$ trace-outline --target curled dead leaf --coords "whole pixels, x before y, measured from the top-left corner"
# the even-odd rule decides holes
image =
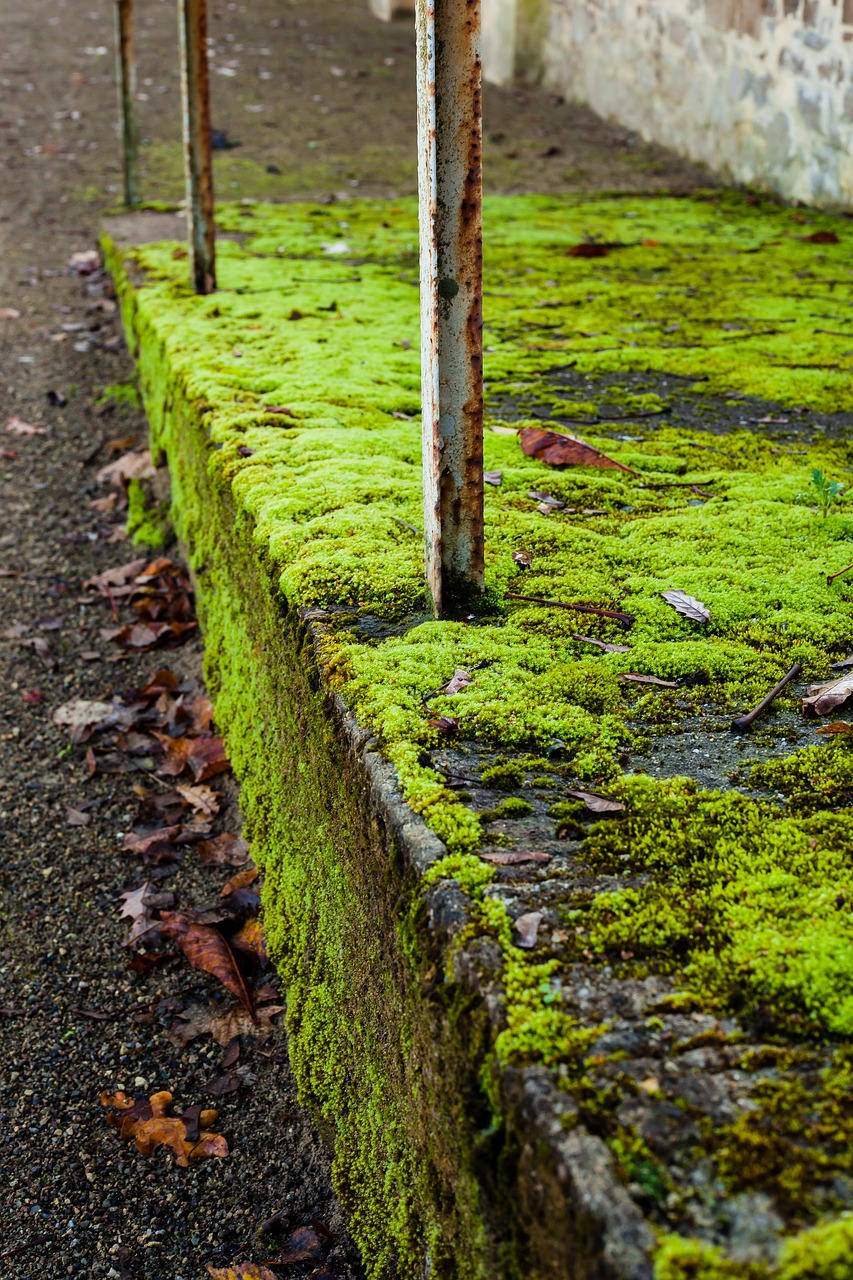
[[[853,734],[853,724],[841,721],[835,721],[816,729],[816,733],[827,736],[836,736]]]
[[[592,793],[580,790],[575,790],[567,792],[571,797],[581,800],[591,812],[602,813],[623,811],[625,807],[623,803]]]
[[[803,713],[822,716],[843,705],[853,693],[853,672],[849,672],[838,679],[822,684],[809,687],[806,695],[801,701]]]
[[[572,638],[577,641],[593,645],[608,653],[626,653],[631,651],[631,646],[614,644],[595,638],[575,633]]]
[[[636,470],[607,456],[580,438],[566,434],[533,427],[522,429],[518,436],[523,453],[553,467],[576,466],[590,466],[606,469],[617,469],[632,475],[639,475]]]

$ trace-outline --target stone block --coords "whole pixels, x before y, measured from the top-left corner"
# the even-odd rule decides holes
[[[759,37],[763,12],[763,0],[738,0],[735,10],[735,26],[738,31],[755,38]]]
[[[800,85],[797,94],[797,106],[800,117],[809,127],[815,130],[820,130],[821,124],[821,99],[805,86]]]
[[[731,29],[735,24],[735,16],[737,4],[737,0],[706,0],[706,14],[710,24],[721,29]]]

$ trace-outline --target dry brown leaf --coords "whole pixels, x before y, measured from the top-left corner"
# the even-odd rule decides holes
[[[254,882],[258,877],[259,873],[257,867],[253,865],[249,865],[230,878],[220,891],[220,898],[227,897],[239,890],[246,887]]]
[[[835,721],[823,726],[817,728],[816,732],[821,735],[832,736],[853,734],[853,724],[841,721]]]
[[[132,1138],[141,1154],[150,1156],[160,1145],[172,1150],[180,1167],[188,1167],[191,1162],[207,1157],[226,1158],[229,1152],[225,1137],[210,1130],[218,1115],[215,1110],[191,1109],[184,1117],[168,1116],[174,1098],[170,1092],[162,1091],[151,1095],[149,1099],[131,1099],[121,1092],[110,1094],[106,1091],[101,1094],[102,1105],[108,1108],[107,1123],[120,1130],[121,1138],[128,1141]]]
[[[99,470],[96,477],[99,482],[115,484],[121,486],[127,484],[132,479],[140,479],[154,476],[156,472],[152,464],[149,450],[129,451],[115,460],[107,464]]]
[[[454,671],[453,676],[443,689],[444,695],[453,696],[457,694],[465,687],[471,683],[472,679],[470,672],[464,669],[458,669]]]
[[[255,961],[262,968],[266,968],[269,962],[261,924],[257,917],[249,918],[237,933],[231,936],[230,943],[233,949]]]
[[[196,738],[191,743],[186,757],[188,766],[196,783],[202,782],[230,769],[230,766],[221,737],[211,735]]]
[[[184,785],[178,785],[175,789],[180,796],[196,811],[212,816],[219,812],[220,806],[220,798],[217,793],[207,786],[199,785],[194,786]]]
[[[164,936],[173,938],[178,944],[191,965],[212,975],[234,994],[250,1015],[254,1014],[253,1002],[229,945],[223,934],[212,925],[191,922],[187,916],[179,912],[162,912],[158,926]]]
[[[207,1271],[212,1280],[277,1280],[275,1273],[265,1266],[257,1263],[246,1263],[222,1268],[214,1267],[208,1263]]]
[[[603,797],[599,795],[580,790],[568,791],[569,795],[582,801],[591,812],[602,813],[623,811],[625,807],[621,802]]]
[[[67,727],[72,742],[79,743],[98,727],[102,727],[116,718],[116,707],[112,704],[99,701],[92,701],[81,699],[75,699],[58,707],[53,713],[51,718],[55,724]]]
[[[649,684],[662,687],[673,688],[678,687],[677,682],[664,680],[654,676],[636,673],[619,673],[617,679],[638,683]]]
[[[543,913],[538,911],[526,912],[515,920],[514,927],[518,936],[517,945],[525,949],[532,949],[536,944],[538,933],[543,917]]]
[[[633,475],[640,474],[632,468],[605,455],[581,438],[541,428],[523,428],[519,434],[519,442],[524,453],[554,467],[575,466],[590,466],[606,469],[617,469]]]
[[[806,696],[801,699],[802,710],[807,714],[824,715],[844,704],[853,693],[853,673],[849,673],[837,679],[820,685],[809,687]]]
[[[239,866],[245,863],[249,856],[249,847],[243,838],[230,833],[224,833],[211,840],[202,841],[196,846],[201,862],[207,865],[222,865]]]
[[[661,593],[664,600],[679,613],[693,620],[704,624],[710,621],[711,615],[706,606],[697,599],[681,590],[669,590]]]
[[[170,1042],[180,1047],[203,1035],[211,1035],[216,1043],[224,1047],[230,1044],[235,1037],[247,1035],[263,1038],[273,1031],[273,1019],[286,1009],[281,1003],[258,1007],[255,1022],[246,1011],[238,1006],[218,1007],[194,1006],[181,1013],[171,1025],[168,1035]]]

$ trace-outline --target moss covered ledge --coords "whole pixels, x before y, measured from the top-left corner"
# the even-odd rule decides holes
[[[851,465],[848,319],[853,281],[844,260],[846,224],[723,193],[702,199],[499,199],[487,207],[488,466],[503,473],[487,496],[487,593],[477,617],[436,624],[426,613],[417,525],[420,520],[415,206],[411,204],[223,208],[218,294],[190,295],[182,244],[106,245],[153,432],[172,474],[172,519],[192,554],[219,722],[225,725],[257,858],[266,871],[266,932],[287,984],[291,1052],[302,1091],[329,1125],[337,1183],[372,1277],[465,1277],[849,1280],[852,1191],[849,1090],[853,937],[851,898],[853,759],[842,739],[825,744],[797,714],[794,688],[744,752],[732,745],[727,723],[799,660],[805,679],[824,679],[853,646],[849,585],[825,577],[853,559],[844,502],[821,516],[812,471],[844,480]],[[522,456],[511,428],[529,422],[568,425],[640,474],[582,468],[560,473]],[[628,610],[637,619],[628,636],[608,622],[504,598],[507,590]],[[712,612],[704,628],[676,615],[659,594],[675,587],[700,597]],[[601,789],[625,807],[597,823],[572,791]],[[462,666],[475,675],[461,694],[422,701]],[[545,516],[528,493],[544,489],[566,505]],[[541,861],[501,866],[494,855],[528,850]],[[649,687],[620,678],[638,673],[670,683]],[[511,558],[521,548],[533,557],[525,572]]]

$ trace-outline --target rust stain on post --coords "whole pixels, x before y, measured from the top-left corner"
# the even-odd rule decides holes
[[[185,161],[187,188],[187,209],[193,285],[197,293],[212,293],[216,287],[215,270],[215,236],[211,136],[210,91],[207,40],[207,13],[206,0],[179,0],[179,19]]]
[[[437,617],[479,595],[483,588],[482,193],[482,114],[480,40],[480,0],[418,0],[416,15],[418,54],[418,102],[424,499],[427,579]]]
[[[116,0],[116,53],[122,151],[124,201],[126,206],[133,207],[140,203],[140,192],[138,172],[137,132],[135,118],[136,70],[133,27],[133,0]]]

